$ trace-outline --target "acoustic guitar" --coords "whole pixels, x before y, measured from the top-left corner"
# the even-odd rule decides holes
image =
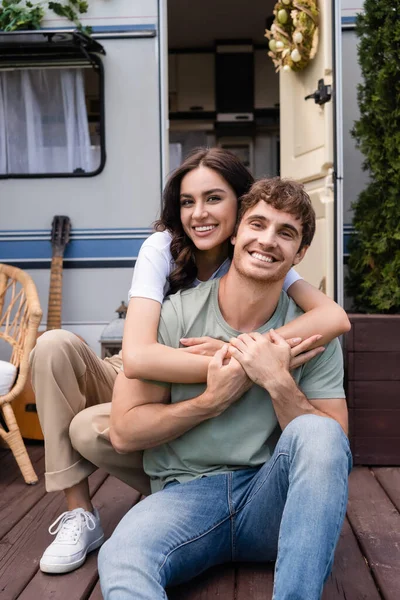
[[[69,243],[71,224],[69,217],[56,215],[53,219],[51,237],[52,253],[49,294],[48,302],[47,325],[46,331],[61,328],[62,288],[63,259],[66,246]],[[23,438],[38,440],[43,440],[43,435],[37,413],[36,401],[29,373],[28,380],[23,390],[13,403],[13,410]],[[42,335],[45,332],[40,332],[38,336]]]

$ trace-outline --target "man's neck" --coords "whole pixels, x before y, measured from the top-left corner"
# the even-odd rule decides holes
[[[233,328],[242,332],[249,332],[254,331],[261,327],[271,318],[277,307],[282,289],[283,281],[271,282],[272,283],[245,278],[231,266],[230,270],[220,281],[218,297],[219,306],[223,317],[228,324]]]

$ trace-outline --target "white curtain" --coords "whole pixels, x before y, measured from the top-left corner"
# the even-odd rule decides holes
[[[51,68],[47,69],[24,69],[0,72],[0,174],[27,174],[72,173],[77,170],[87,172],[95,170],[99,165],[94,163],[96,156],[91,150],[85,95],[83,69]]]

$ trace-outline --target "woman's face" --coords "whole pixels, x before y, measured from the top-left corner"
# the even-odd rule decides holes
[[[207,167],[201,166],[187,173],[181,181],[180,200],[180,211],[181,221],[185,232],[199,250],[204,251],[214,249],[222,245],[230,238],[233,233],[236,221],[238,202],[234,191],[226,181],[215,171]]]

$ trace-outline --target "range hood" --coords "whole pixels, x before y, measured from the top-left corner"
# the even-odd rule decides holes
[[[254,121],[254,51],[253,42],[246,40],[241,41],[236,40],[232,41],[216,42],[216,102],[217,114],[216,119],[217,123],[241,123],[250,123]]]

